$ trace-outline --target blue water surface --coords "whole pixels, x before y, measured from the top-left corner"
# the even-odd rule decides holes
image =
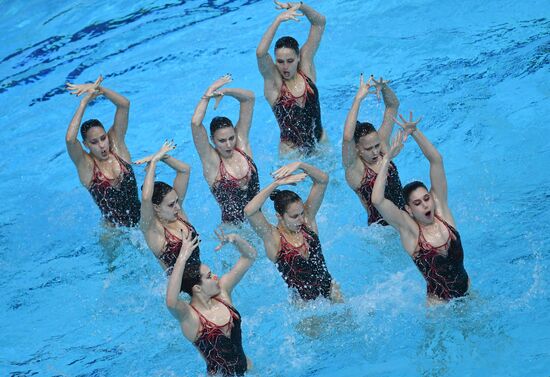
[[[321,300],[299,309],[290,302],[288,291],[257,239],[260,257],[233,295],[234,303],[243,316],[244,348],[255,364],[250,376],[550,376],[550,302],[548,292],[550,212],[550,146],[547,127],[550,122],[550,24],[547,1],[336,0],[311,2],[328,20],[316,62],[324,125],[331,141],[323,156],[311,160],[332,175],[329,190],[318,216],[319,231],[329,269],[347,297],[344,305],[332,305]],[[0,307],[1,313],[0,376],[203,376],[206,368],[199,354],[183,335],[164,305],[166,279],[137,229],[114,233],[102,227],[99,212],[80,182],[65,149],[64,134],[79,101],[64,90],[65,82],[90,82],[103,73],[106,85],[132,100],[127,143],[134,159],[156,151],[166,138],[174,138],[179,146],[174,155],[194,166],[184,209],[203,238],[203,258],[220,274],[238,257],[230,247],[215,255],[213,231],[221,214],[205,183],[191,137],[190,120],[194,107],[207,86],[220,75],[232,72],[235,86],[252,89],[257,97],[251,140],[262,186],[270,182],[269,172],[286,162],[277,156],[278,127],[263,95],[263,83],[256,64],[255,49],[261,37],[278,12],[270,1],[99,1],[4,1],[0,15],[0,138],[2,145],[0,192],[3,204],[0,216]],[[362,72],[391,79],[403,111],[425,116],[420,126],[445,157],[450,201],[465,248],[465,264],[473,283],[470,297],[444,306],[426,307],[424,280],[401,247],[393,230],[376,226],[367,228],[367,217],[358,200],[346,184],[340,160],[341,130]],[[428,178],[428,165],[414,142],[408,142],[397,160],[403,182]],[[115,109],[107,100],[98,100],[86,111],[86,118],[98,118],[109,126]],[[371,98],[362,107],[360,118],[380,125],[384,105]],[[277,36],[291,34],[303,43],[307,37],[308,21],[282,24]],[[215,115],[238,116],[238,102],[226,98],[217,111],[209,110],[206,123]],[[161,167],[158,178],[171,181],[173,172]],[[308,183],[296,187],[301,194],[307,194]],[[265,207],[266,214],[274,220],[273,209]],[[139,182],[143,180],[142,168],[136,168]]]

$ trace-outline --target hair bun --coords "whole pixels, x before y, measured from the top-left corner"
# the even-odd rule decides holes
[[[282,190],[276,189],[270,194],[269,198],[273,201],[275,201],[275,200],[277,196],[281,191]]]

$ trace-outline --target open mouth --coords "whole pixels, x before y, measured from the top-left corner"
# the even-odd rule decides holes
[[[425,214],[425,216],[429,218],[431,216],[432,212],[433,211],[427,211]]]

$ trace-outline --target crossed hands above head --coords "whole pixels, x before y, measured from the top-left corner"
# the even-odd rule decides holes
[[[357,92],[357,96],[361,99],[367,98],[366,97],[370,94],[375,94],[374,87],[373,79],[372,75],[365,83],[363,73],[361,73],[360,76],[360,82],[359,87]]]
[[[298,17],[304,16],[304,14],[298,13],[299,7],[300,9],[301,4],[300,2],[296,3],[292,3],[288,2],[286,3],[275,1],[277,11],[278,10],[284,10],[278,17],[281,21],[285,21],[292,20],[299,22],[300,21]]]
[[[215,108],[216,110],[220,102],[224,95],[224,91],[219,89],[223,86],[233,81],[231,74],[228,73],[218,79],[213,83],[209,87],[203,97],[207,99],[215,98],[214,110]]]
[[[376,95],[379,102],[381,98],[381,95],[380,95],[382,91],[387,85],[390,81],[391,80],[384,80],[381,76],[377,82],[373,75],[371,75],[369,79],[369,80],[376,89]]]
[[[173,139],[171,140],[166,140],[161,147],[155,154],[147,156],[133,162],[133,163],[137,165],[148,164],[153,160],[158,161],[166,157],[166,153],[173,150],[178,146],[174,143]]]
[[[99,76],[94,83],[78,84],[73,84],[69,82],[66,83],[66,88],[70,93],[72,95],[80,96],[85,93],[89,95],[86,97],[95,98],[100,94],[99,87],[103,80],[102,74]]]

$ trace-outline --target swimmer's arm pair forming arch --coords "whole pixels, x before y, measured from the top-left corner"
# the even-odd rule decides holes
[[[125,142],[126,133],[128,128],[129,118],[130,101],[125,97],[118,93],[110,89],[100,86],[98,86],[99,93],[101,94],[116,106],[116,110],[112,127],[108,131],[110,139],[113,143],[118,155],[128,162],[131,162],[131,156]]]
[[[225,88],[218,91],[223,95],[232,97],[239,101],[239,118],[235,126],[237,135],[239,148],[245,152],[248,156],[252,157],[252,152],[249,141],[249,134],[252,123],[254,106],[255,104],[255,97],[254,92],[245,89],[237,88]]]
[[[316,216],[321,205],[328,185],[329,179],[328,174],[314,166],[301,162],[300,163],[300,167],[306,174],[312,178],[313,182],[310,192],[304,206],[305,215],[310,225],[316,233],[318,233],[316,221]]]

